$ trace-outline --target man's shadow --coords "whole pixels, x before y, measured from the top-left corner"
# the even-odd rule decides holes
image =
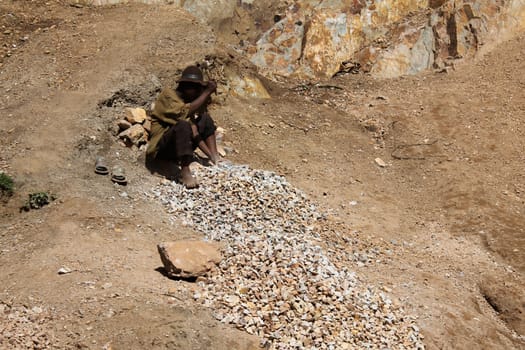
[[[172,181],[180,181],[180,167],[175,160],[170,160],[158,159],[146,157],[145,162],[145,166],[150,172],[152,174],[160,176]],[[193,161],[198,163],[203,166],[211,166],[212,164],[207,157],[203,157],[197,153],[193,153]]]
[[[167,273],[166,269],[162,266],[155,268],[155,271],[160,273],[161,274],[165,277],[172,280],[177,281],[183,281],[187,282],[194,283],[197,281],[197,277],[179,277],[171,276]]]
[[[169,180],[176,181],[180,180],[180,168],[175,161],[169,160],[157,159],[146,157],[145,162],[145,167],[149,170],[151,174],[161,176]]]

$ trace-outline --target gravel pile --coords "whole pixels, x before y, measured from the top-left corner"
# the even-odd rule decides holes
[[[356,260],[356,252],[329,252],[322,248],[323,242],[320,233],[326,222],[324,214],[300,191],[289,184],[286,179],[271,172],[251,169],[246,166],[226,164],[217,167],[202,167],[194,170],[202,185],[197,189],[189,190],[174,182],[165,182],[154,189],[154,194],[177,220],[203,233],[207,239],[225,243],[224,258],[219,266],[219,271],[202,284],[202,291],[195,293],[194,299],[213,309],[216,318],[262,338],[266,346],[275,349],[424,349],[421,336],[413,318],[405,315],[400,305],[395,305],[383,291],[360,283],[351,269]]]

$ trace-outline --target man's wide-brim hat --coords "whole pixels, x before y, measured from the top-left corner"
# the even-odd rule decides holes
[[[206,83],[203,79],[203,74],[201,70],[201,69],[196,66],[188,66],[188,67],[184,69],[181,75],[181,78],[176,82],[180,83],[184,83],[185,82],[190,83],[194,83],[199,84],[203,86],[207,86],[207,81]]]

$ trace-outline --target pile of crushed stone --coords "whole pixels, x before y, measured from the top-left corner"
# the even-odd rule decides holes
[[[203,233],[206,239],[222,242],[225,247],[218,271],[205,282],[200,282],[203,290],[195,293],[194,299],[213,309],[217,319],[260,337],[267,347],[278,349],[424,349],[421,335],[413,317],[406,315],[402,307],[392,302],[384,291],[362,284],[351,269],[355,266],[355,253],[346,251],[328,252],[322,248],[323,239],[319,232],[326,223],[326,215],[299,190],[295,188],[283,177],[272,172],[252,169],[247,166],[226,163],[216,167],[201,167],[193,170],[200,181],[200,187],[189,190],[175,182],[163,182],[154,189],[154,196],[163,203],[174,219]]]

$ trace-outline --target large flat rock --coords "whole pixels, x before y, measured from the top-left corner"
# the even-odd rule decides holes
[[[188,278],[204,276],[220,262],[221,258],[221,254],[217,243],[193,240],[183,240],[172,242],[165,242],[158,244],[158,250],[167,274],[171,277],[180,278]]]

